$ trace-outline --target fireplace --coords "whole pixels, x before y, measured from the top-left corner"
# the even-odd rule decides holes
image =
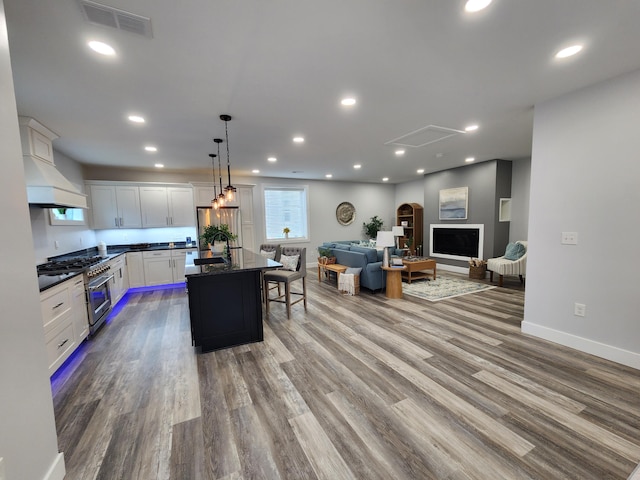
[[[430,256],[458,260],[468,260],[471,258],[482,258],[483,253],[484,224],[454,224],[450,225],[442,224],[432,224],[430,227]]]

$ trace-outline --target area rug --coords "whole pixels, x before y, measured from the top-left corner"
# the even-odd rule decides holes
[[[495,286],[479,283],[457,278],[445,276],[438,276],[436,280],[422,280],[412,281],[412,284],[403,283],[403,294],[412,296],[434,302],[446,299],[496,288]]]

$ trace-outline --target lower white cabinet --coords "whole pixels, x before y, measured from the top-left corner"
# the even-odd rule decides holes
[[[121,255],[110,261],[110,272],[113,276],[110,286],[112,304],[115,306],[124,295],[129,287],[128,272],[127,268],[126,255]]]
[[[182,249],[178,250],[166,250],[146,251],[142,253],[143,258],[145,285],[149,286],[185,282],[185,277],[184,266],[186,253],[196,249]]]
[[[72,291],[72,309],[74,320],[74,331],[78,346],[88,335],[89,333],[88,317],[86,293],[84,279],[81,275],[79,278],[74,279]]]
[[[142,252],[128,252],[126,255],[127,270],[128,274],[128,279],[129,287],[132,288],[145,286],[145,282],[144,269],[143,263]]]
[[[166,284],[171,284],[173,279],[172,263],[171,258],[171,251],[167,250],[157,250],[155,251],[147,251],[143,252],[143,259],[145,282],[147,286]]]
[[[40,293],[40,298],[48,366],[50,376],[54,373],[71,354],[88,333],[84,330],[88,328],[86,306],[84,302],[84,285],[83,276],[78,276],[70,279]],[[80,325],[82,315],[85,323]]]

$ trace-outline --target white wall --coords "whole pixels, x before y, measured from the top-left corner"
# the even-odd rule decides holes
[[[527,266],[527,290],[523,331],[640,369],[640,326],[637,304],[639,282],[635,254],[640,225],[637,220],[640,209],[640,163],[637,158],[640,145],[637,129],[640,123],[640,70],[535,106],[533,137],[529,235],[530,247]],[[578,245],[560,245],[562,231],[578,232]],[[578,317],[573,314],[575,302],[586,304],[586,317]]]
[[[64,460],[58,452],[51,391],[46,360],[44,336],[36,272],[31,262],[33,250],[17,115],[9,53],[3,1],[0,0],[0,157],[2,164],[0,179],[0,203],[7,214],[3,217],[3,233],[0,237],[0,262],[3,274],[0,278],[0,302],[2,309],[0,316],[0,457],[4,458],[7,479],[62,479],[64,475]]]

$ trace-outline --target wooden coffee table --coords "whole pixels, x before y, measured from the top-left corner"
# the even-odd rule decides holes
[[[403,258],[402,261],[407,270],[402,270],[402,278],[406,280],[410,284],[412,280],[429,277],[431,274],[434,281],[436,278],[436,260],[425,258],[413,260],[408,260]],[[425,272],[424,270],[432,270],[432,273]]]

